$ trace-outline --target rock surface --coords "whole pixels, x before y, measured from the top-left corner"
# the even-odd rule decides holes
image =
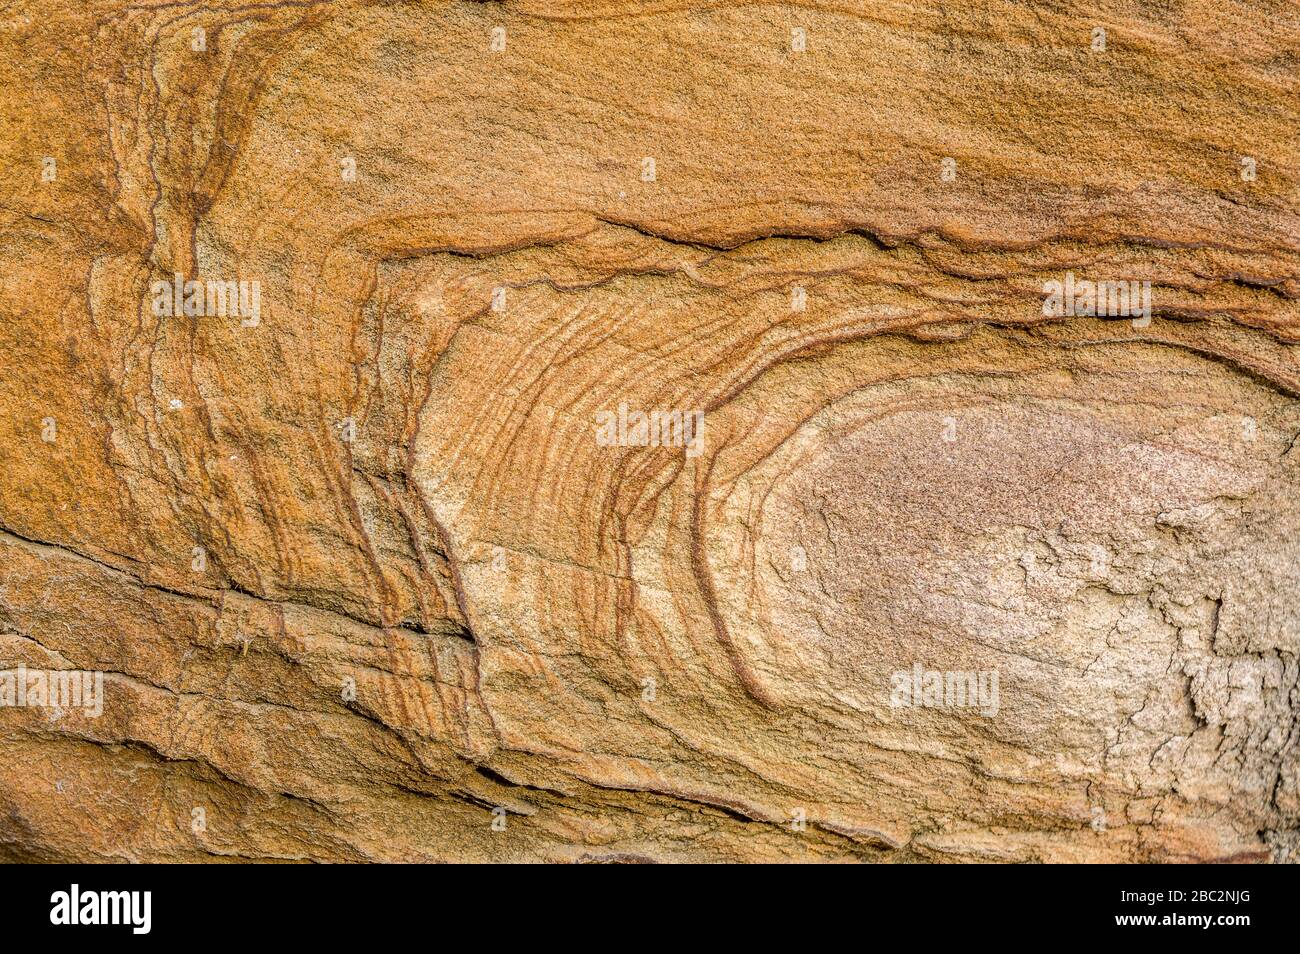
[[[1300,837],[1300,7],[1285,0],[1038,3],[441,2],[141,3],[18,0],[0,15],[0,667],[103,673],[102,705],[0,707],[0,857],[15,860],[1075,861],[1298,860]],[[1047,313],[1048,288],[1067,280],[1150,282],[1150,316]],[[160,307],[175,277],[246,284],[245,306]],[[638,412],[670,425],[657,446],[638,445]]]

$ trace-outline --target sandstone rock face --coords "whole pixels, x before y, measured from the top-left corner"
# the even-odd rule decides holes
[[[18,0],[0,15],[0,669],[0,857],[16,860],[1074,861],[1297,860],[1300,838],[1300,8],[1290,1],[784,3],[652,1],[138,3]]]

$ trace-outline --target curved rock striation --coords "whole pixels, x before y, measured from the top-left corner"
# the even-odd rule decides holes
[[[1296,861],[1300,840],[1300,14],[1291,2],[1109,3],[1086,10],[1019,3],[343,2],[16,4],[0,15],[0,115],[0,666],[0,856],[16,860],[617,861]]]

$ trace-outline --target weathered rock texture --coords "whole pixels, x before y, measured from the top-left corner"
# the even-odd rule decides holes
[[[28,860],[1295,860],[1300,844],[1300,7],[1288,0],[804,3],[676,2],[178,3],[17,0],[0,13],[0,666],[104,671],[103,711],[0,708],[0,857]],[[1044,282],[1077,278],[1152,282],[1153,319],[1044,316]],[[703,449],[603,445],[595,419],[620,407],[704,412]],[[922,670],[998,672],[997,710],[892,704],[893,673]],[[260,282],[261,314],[157,315],[152,282],[184,279]]]

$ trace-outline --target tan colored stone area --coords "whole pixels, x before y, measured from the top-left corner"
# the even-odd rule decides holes
[[[1300,842],[1300,8],[1285,0],[1098,4],[617,2],[19,3],[0,14],[0,668],[104,672],[102,708],[0,705],[0,857],[11,860],[668,861],[1297,861]],[[1046,282],[1150,281],[1152,318],[1044,314]],[[607,446],[596,424],[618,408],[703,415],[699,445]],[[157,314],[154,282],[258,282],[259,313]],[[980,704],[900,705],[896,688],[919,667],[998,688]]]

